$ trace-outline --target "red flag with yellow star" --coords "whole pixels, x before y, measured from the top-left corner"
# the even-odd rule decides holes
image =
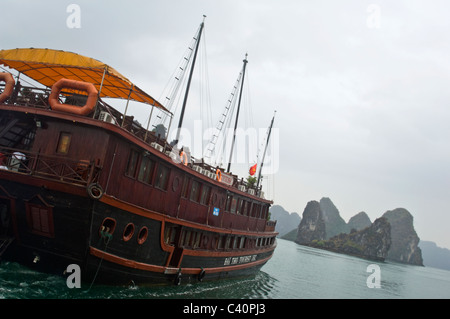
[[[251,166],[249,170],[249,174],[252,176],[256,173],[256,169],[257,165],[256,163],[255,165]]]

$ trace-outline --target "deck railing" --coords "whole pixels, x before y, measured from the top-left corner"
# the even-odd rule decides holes
[[[265,231],[275,231],[275,229],[277,221],[269,220],[268,222],[267,220],[265,227]]]
[[[97,182],[101,168],[92,161],[83,160],[77,161],[59,157],[49,156],[22,150],[2,147],[0,150],[0,169],[6,170],[23,174],[30,175],[82,186],[87,186],[93,183]]]
[[[164,139],[158,138],[154,132],[148,131],[143,127],[131,116],[126,116],[124,121],[123,114],[99,98],[96,110],[91,117],[96,119],[100,119],[102,112],[107,112],[111,117],[111,123],[121,127],[129,132],[139,139],[151,146],[157,144],[161,146],[161,151],[166,154],[170,154],[172,150],[172,146]],[[20,86],[20,88],[16,88],[14,93],[5,103],[12,105],[17,105],[45,109],[51,109],[48,100],[51,90],[48,88],[41,88],[26,86]],[[34,167],[24,166],[20,169],[25,169],[27,173],[36,173],[36,168],[40,166],[41,171],[40,175],[59,176],[67,181],[78,182],[80,177],[77,170],[71,165],[58,162],[52,162],[48,159],[42,163],[40,157],[31,156],[38,164]],[[261,187],[256,188],[253,184],[249,184],[245,179],[233,176],[234,180],[233,187],[240,190],[263,198]],[[188,166],[193,169],[197,166],[201,167],[203,171],[207,171],[215,175],[218,168],[204,162],[203,159],[197,159],[189,154]],[[66,93],[65,92],[66,99],[60,103],[71,103],[83,105],[86,97],[82,95]],[[0,83],[0,91],[2,91],[3,83]]]

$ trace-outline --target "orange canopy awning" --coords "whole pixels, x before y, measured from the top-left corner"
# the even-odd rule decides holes
[[[129,80],[114,69],[106,64],[94,59],[74,53],[59,50],[31,48],[25,49],[0,50],[0,64],[16,70],[45,86],[50,87],[61,78],[64,78],[92,83],[100,93],[100,97],[117,98],[128,99],[156,106],[167,112],[169,111],[157,101],[145,92],[136,86]]]

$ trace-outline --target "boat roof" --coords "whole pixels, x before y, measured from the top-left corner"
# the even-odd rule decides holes
[[[18,48],[7,50],[0,50],[0,64],[16,70],[26,75],[30,78],[45,86],[50,87],[61,78],[64,78],[92,83],[100,93],[100,97],[128,99],[156,106],[165,111],[169,112],[165,107],[148,94],[136,86],[129,80],[112,67],[98,60],[75,53],[66,51],[43,48]]]

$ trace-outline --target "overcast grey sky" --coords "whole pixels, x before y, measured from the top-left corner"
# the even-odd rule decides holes
[[[266,181],[269,196],[289,211],[301,214],[308,201],[330,196],[346,221],[361,210],[367,212],[372,221],[388,210],[404,206],[414,217],[414,225],[421,240],[433,240],[440,246],[450,247],[450,172],[448,167],[450,162],[450,59],[450,3],[446,1],[354,1],[244,0],[84,1],[29,1],[3,0],[1,49],[26,47],[49,48],[71,51],[95,58],[112,66],[149,93],[158,98],[205,14],[205,39],[213,121],[217,120],[240,70],[245,52],[249,53],[248,82],[252,122],[257,127],[267,127],[276,108],[275,126],[278,131],[279,167],[277,173]],[[65,11],[71,3],[80,5],[81,12],[80,28],[69,28],[66,23],[69,14]],[[184,121],[190,123],[199,117],[192,109]]]

